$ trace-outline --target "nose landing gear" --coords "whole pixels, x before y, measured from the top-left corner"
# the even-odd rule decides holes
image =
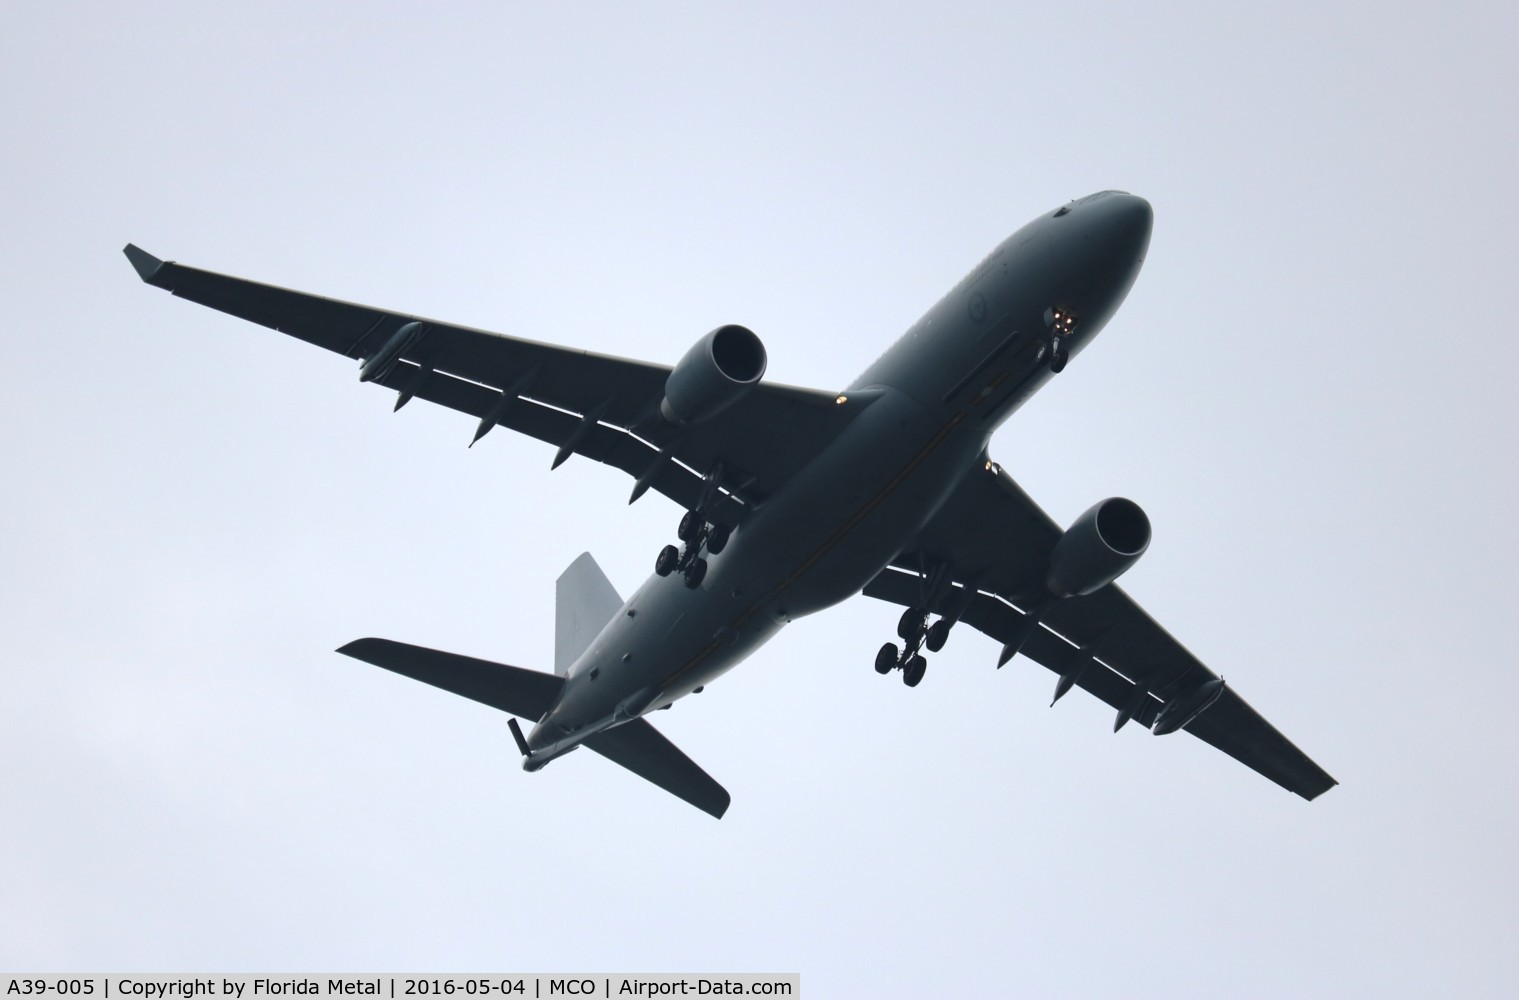
[[[1065,340],[1076,328],[1077,318],[1068,310],[1057,307],[1046,308],[1044,319],[1050,334],[1050,340],[1045,353],[1051,372],[1058,373],[1064,369],[1069,358]]]

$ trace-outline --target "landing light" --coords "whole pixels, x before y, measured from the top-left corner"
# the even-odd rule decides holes
[[[837,405],[842,405],[847,403],[848,399],[847,395],[841,394],[837,396],[835,401]]]
[[[1045,324],[1058,335],[1068,335],[1073,332],[1077,324],[1077,317],[1067,309],[1051,307],[1046,309],[1044,316]]]

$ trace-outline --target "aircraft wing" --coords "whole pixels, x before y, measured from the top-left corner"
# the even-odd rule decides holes
[[[399,393],[397,407],[414,396],[478,417],[477,438],[499,424],[560,447],[555,464],[573,452],[619,468],[636,478],[634,498],[650,487],[689,509],[697,507],[706,487],[702,477],[722,463],[722,491],[708,510],[713,522],[735,524],[832,440],[850,418],[831,393],[767,383],[757,385],[734,404],[701,423],[675,428],[657,417],[669,367],[535,342],[275,287],[168,262],[130,245],[123,250],[143,281],[175,295],[276,330],[356,360],[374,358],[411,323],[415,334],[389,368],[373,380]]]
[[[1062,531],[999,466],[972,473],[894,562],[864,589],[867,595],[906,606],[926,607],[941,615],[953,616],[1004,643],[1014,640],[1025,626],[1024,611],[1042,602],[1049,555]],[[1114,583],[1090,594],[1045,602],[1040,620],[1021,647],[1021,653],[1064,677],[1074,672],[1074,683],[1139,723],[1150,727],[1166,703],[1191,696],[1217,676],[1160,626]],[[1311,800],[1337,783],[1226,685],[1220,698],[1183,728],[1294,793]],[[947,566],[953,583],[933,595],[925,570],[937,565]]]

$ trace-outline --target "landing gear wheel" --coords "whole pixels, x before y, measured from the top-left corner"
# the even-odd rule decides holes
[[[896,644],[888,643],[882,646],[875,657],[875,668],[876,672],[883,675],[887,674],[896,667],[899,654]]]
[[[727,545],[733,528],[729,525],[717,525],[712,528],[706,543],[707,551],[713,555],[720,554]]]
[[[703,524],[703,518],[695,511],[687,511],[682,517],[677,530],[677,537],[684,542],[689,542],[697,536]]]
[[[921,655],[913,655],[904,666],[903,680],[908,687],[916,687],[922,680],[926,671],[926,659]]]
[[[706,560],[698,557],[692,561],[689,567],[685,570],[684,577],[686,587],[693,590],[699,587],[706,574],[707,568]]]
[[[950,628],[950,622],[941,619],[930,626],[926,634],[925,645],[930,652],[940,652],[946,643]]]
[[[1066,365],[1068,357],[1060,337],[1056,335],[1051,341],[1049,355],[1049,366],[1052,373],[1060,373]]]
[[[907,608],[903,613],[899,620],[897,628],[897,635],[906,642],[909,642],[921,633],[927,613],[925,610],[917,608]]]
[[[675,545],[667,545],[660,552],[656,560],[655,569],[656,574],[661,577],[668,576],[676,567],[679,561],[680,554]]]

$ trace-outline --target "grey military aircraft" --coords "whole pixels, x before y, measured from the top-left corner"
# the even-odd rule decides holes
[[[395,409],[418,397],[477,417],[476,441],[500,424],[556,446],[552,468],[579,454],[623,470],[635,479],[629,503],[653,489],[684,507],[675,544],[660,550],[650,579],[625,602],[586,553],[557,580],[555,672],[549,674],[379,638],[356,639],[339,652],[503,710],[528,772],[584,745],[716,817],[727,811],[730,794],[649,724],[647,716],[712,683],[792,621],[862,593],[904,607],[895,638],[875,655],[875,670],[916,686],[955,625],[962,622],[1002,642],[998,668],[1018,653],[1056,673],[1055,701],[1076,685],[1116,709],[1115,732],[1132,721],[1160,735],[1185,730],[1308,800],[1337,783],[1154,621],[1113,582],[1147,550],[1152,530],[1143,509],[1124,497],[1101,500],[1062,531],[987,453],[992,431],[1082,351],[1114,315],[1137,277],[1149,244],[1153,210],[1142,197],[1104,190],[1039,216],[1006,239],[847,388],[829,393],[763,382],[768,357],[759,337],[741,325],[722,325],[697,341],[673,367],[584,352],[273,287],[160,260],[130,244],[124,252],[144,282],[360,361],[359,378],[396,392]],[[525,735],[515,716],[535,723]]]

